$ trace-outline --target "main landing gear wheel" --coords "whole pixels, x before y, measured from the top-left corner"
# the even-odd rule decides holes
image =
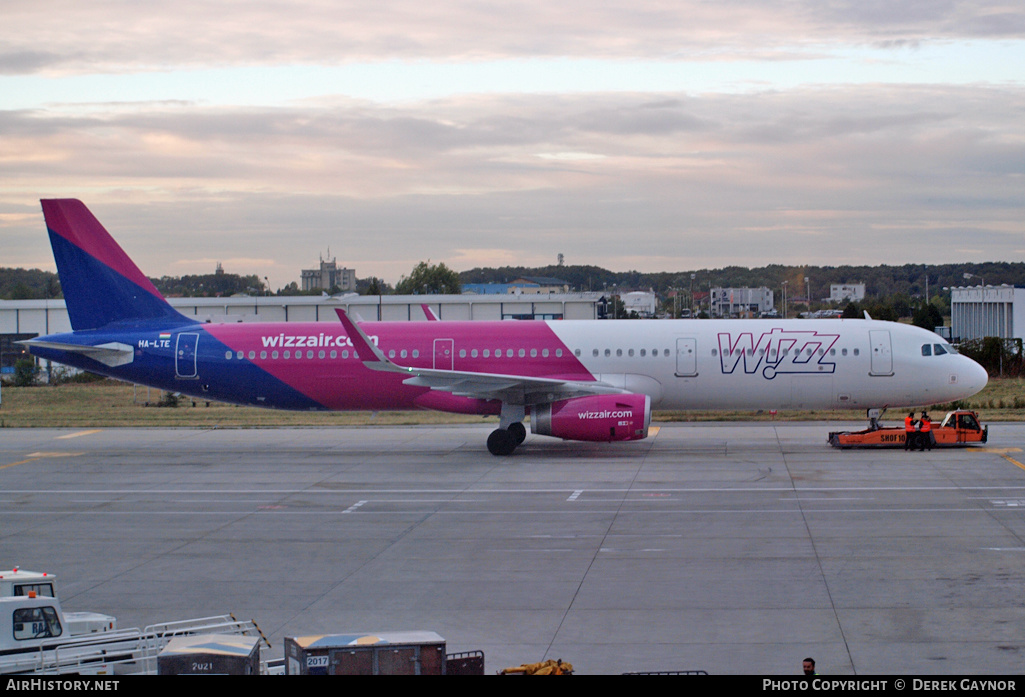
[[[505,456],[510,455],[518,444],[516,435],[509,430],[500,428],[493,431],[489,436],[487,440],[487,446],[490,453],[497,456]]]
[[[523,423],[519,422],[514,422],[507,429],[510,434],[514,437],[516,445],[522,444],[526,437],[526,429]]]

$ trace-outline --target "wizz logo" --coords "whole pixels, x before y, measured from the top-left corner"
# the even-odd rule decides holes
[[[776,328],[759,335],[756,340],[754,333],[747,332],[737,335],[735,339],[728,333],[718,334],[721,369],[724,374],[732,374],[742,362],[744,373],[753,374],[759,371],[767,379],[773,379],[777,374],[796,373],[834,373],[836,364],[828,359],[830,350],[839,339],[839,334],[826,334],[815,331],[786,330]]]

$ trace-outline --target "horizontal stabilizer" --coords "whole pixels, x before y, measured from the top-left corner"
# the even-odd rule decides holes
[[[115,367],[130,364],[134,359],[134,348],[128,345],[116,342],[107,343],[94,346],[69,343],[45,341],[32,339],[16,342],[27,346],[79,354],[90,358],[110,367]]]

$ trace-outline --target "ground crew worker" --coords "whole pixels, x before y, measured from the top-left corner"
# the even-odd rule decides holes
[[[920,423],[919,446],[919,450],[932,449],[931,420],[927,413],[923,410]]]
[[[908,415],[905,419],[905,450],[912,450],[915,446],[916,435],[915,426],[914,413],[910,411]]]

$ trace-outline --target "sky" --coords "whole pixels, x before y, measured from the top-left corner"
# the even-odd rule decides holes
[[[279,289],[323,258],[394,284],[423,259],[457,269],[512,265],[592,264],[618,271],[680,271],[728,266],[881,264],[1025,261],[1025,4],[998,0],[733,0],[503,2],[499,1],[191,0],[155,4],[130,0],[6,0],[0,18],[0,265],[54,270],[38,199],[68,197],[82,199],[148,276],[211,273],[218,262],[230,273],[255,274]]]

